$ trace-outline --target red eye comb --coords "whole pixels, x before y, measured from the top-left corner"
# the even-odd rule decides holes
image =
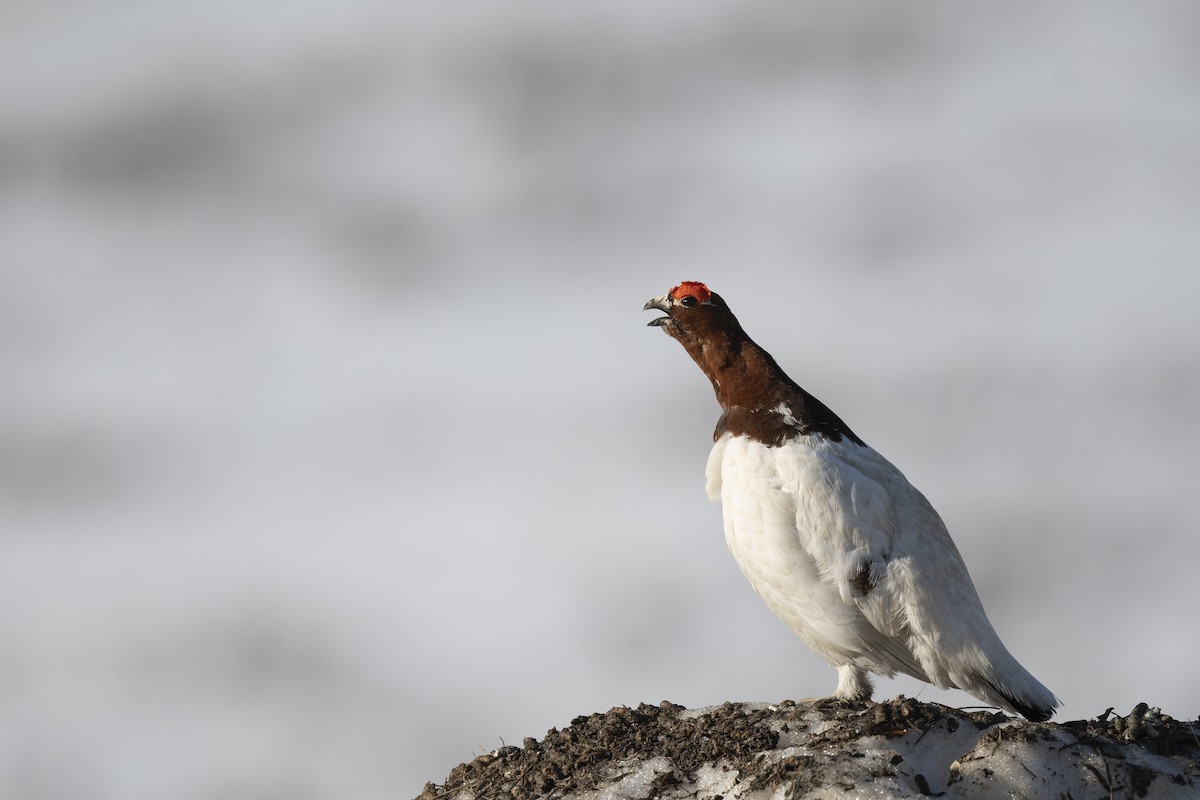
[[[691,281],[684,281],[672,289],[669,296],[673,301],[685,296],[694,296],[700,303],[706,303],[710,301],[712,294],[705,284],[701,282]]]

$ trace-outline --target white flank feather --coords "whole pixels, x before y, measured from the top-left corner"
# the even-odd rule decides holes
[[[725,434],[716,442],[709,459],[705,485],[710,498],[722,503],[727,543],[741,569],[765,603],[823,659],[843,670],[837,697],[870,695],[869,671],[889,676],[899,671],[944,688],[959,688],[1013,712],[1048,711],[1058,704],[1056,698],[1009,654],[988,620],[961,557],[936,511],[893,465],[871,448],[851,441],[802,435],[781,446],[770,446],[746,437]]]

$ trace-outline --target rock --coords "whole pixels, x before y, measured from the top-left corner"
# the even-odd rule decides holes
[[[693,711],[667,702],[578,717],[564,730],[551,729],[541,741],[526,737],[523,747],[506,746],[453,769],[443,784],[428,783],[417,800],[527,800],[531,798],[577,798],[581,800],[692,798],[707,800],[870,797],[875,798],[1051,798],[1118,797],[1181,800],[1200,797],[1200,723],[1183,723],[1141,703],[1127,717],[1111,716],[1112,709],[1094,720],[1036,724],[994,713],[964,711],[901,697],[882,703],[850,704],[822,701],[770,705],[731,703]]]

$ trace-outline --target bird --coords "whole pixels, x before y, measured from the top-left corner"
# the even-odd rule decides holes
[[[898,671],[942,688],[957,688],[985,702],[1037,722],[1048,720],[1062,703],[1009,653],[989,621],[966,566],[943,521],[925,496],[891,463],[854,432],[836,413],[786,375],[774,358],[748,336],[725,301],[700,281],[684,281],[642,307],[666,314],[648,322],[679,342],[708,378],[721,408],[706,469],[705,488],[710,500],[721,503],[726,541],[739,567],[763,601],[822,659],[838,670],[838,685],[831,699],[860,703],[872,699],[872,674],[893,677]]]

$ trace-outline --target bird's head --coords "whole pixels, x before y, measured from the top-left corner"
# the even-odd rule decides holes
[[[667,293],[646,302],[643,310],[659,310],[667,315],[650,320],[648,325],[662,328],[667,334],[681,342],[686,347],[704,341],[737,324],[728,307],[720,296],[710,291],[704,283],[693,281],[685,281],[676,286]]]
[[[770,356],[749,338],[724,300],[701,282],[686,281],[676,286],[669,292],[646,302],[643,310],[655,309],[666,315],[649,321],[650,326],[658,327],[681,344],[713,384],[719,403],[727,409],[739,405],[754,407],[766,393],[776,392],[769,397],[776,398],[778,386],[792,387],[799,392]]]

